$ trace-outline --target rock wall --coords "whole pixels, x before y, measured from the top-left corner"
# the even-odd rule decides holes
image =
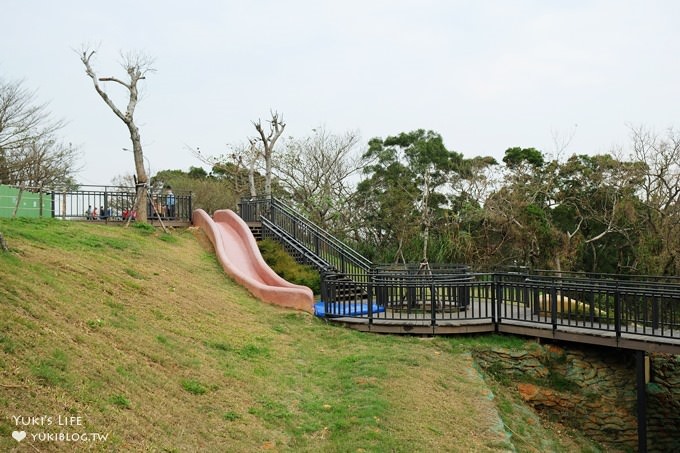
[[[647,416],[648,443],[649,451],[670,452],[680,452],[680,356],[665,354],[656,354],[651,356],[651,378],[647,388],[648,411]]]
[[[501,349],[478,351],[475,355],[477,362],[484,371],[493,375],[510,377],[515,384],[521,398],[542,414],[578,429],[590,438],[618,449],[633,451],[637,449],[636,389],[635,352],[608,348],[532,344],[526,350],[520,351]],[[652,378],[647,387],[648,399],[648,451],[680,451],[680,356],[655,355],[651,357],[652,369]]]

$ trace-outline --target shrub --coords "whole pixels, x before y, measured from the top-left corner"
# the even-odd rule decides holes
[[[271,239],[266,239],[258,242],[260,251],[266,263],[280,276],[289,282],[309,287],[316,294],[320,294],[320,275],[313,267],[300,264],[296,262],[292,256],[288,254],[281,244]]]

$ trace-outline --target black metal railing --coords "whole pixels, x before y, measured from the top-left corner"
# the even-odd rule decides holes
[[[403,266],[375,265],[276,199],[253,199],[240,202],[240,212],[245,221],[262,221],[264,234],[273,236],[284,242],[293,253],[321,270],[321,299],[326,317],[367,317],[369,324],[379,320],[434,326],[451,322],[487,322],[497,327],[504,323],[558,330],[573,328],[582,332],[614,334],[618,340],[622,336],[668,338],[680,341],[680,277],[630,276],[551,271],[547,270],[532,271],[522,267],[514,267],[491,273],[474,273],[465,265],[412,264]]]
[[[239,209],[239,216],[246,222],[259,222],[262,216],[268,217],[274,199],[267,197],[253,197],[251,198],[242,198],[238,205]]]
[[[326,271],[332,268],[331,265],[298,241],[294,239],[285,231],[280,228],[266,217],[261,217],[262,231],[262,237],[267,238],[274,239],[280,242],[284,247],[299,263],[312,266],[321,271]]]
[[[108,186],[79,186],[78,190],[51,190],[52,202],[51,215],[58,218],[69,219],[107,221],[122,221],[133,220],[137,219],[137,213],[134,209],[136,195],[134,187]],[[157,191],[149,190],[146,204],[147,218],[177,221],[191,221],[192,205],[192,193],[179,193],[169,194],[164,191]]]
[[[589,279],[576,275],[546,278],[542,275],[520,275],[513,273],[480,273],[460,272],[459,268],[426,275],[405,271],[379,269],[367,274],[346,274],[342,280],[332,273],[322,275],[321,299],[324,303],[326,316],[359,316],[369,318],[369,323],[376,320],[417,321],[435,326],[442,321],[484,319],[496,324],[518,321],[525,324],[542,325],[556,330],[568,327],[614,333],[617,338],[623,334],[680,339],[680,285],[646,281]]]
[[[619,337],[622,333],[664,337],[676,337],[680,335],[680,283],[667,283],[678,280],[671,278],[646,276],[641,280],[634,280],[632,276],[620,276],[610,275],[606,278],[593,279],[577,273],[567,274],[563,273],[548,276],[542,273],[519,277],[515,274],[496,274],[497,292],[503,304],[499,306],[501,318],[549,324],[555,329],[564,326],[578,327],[593,330],[613,331]]]
[[[277,233],[284,232],[288,241],[295,241],[322,260],[327,268],[332,268],[344,274],[362,274],[367,275],[372,265],[370,261],[332,235],[310,221],[283,202],[275,198],[256,198],[254,199],[242,199],[239,205],[240,216],[247,222],[266,221],[276,226]]]
[[[321,299],[324,303],[326,316],[366,316],[369,320],[414,321],[433,326],[444,320],[487,319],[490,323],[495,320],[493,281],[485,274],[462,273],[458,272],[422,274],[380,269],[372,271],[368,274],[339,274],[327,273],[322,276]],[[363,311],[359,311],[358,307],[363,307]]]

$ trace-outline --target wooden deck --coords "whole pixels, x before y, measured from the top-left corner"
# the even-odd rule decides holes
[[[517,304],[505,304],[500,306],[500,316],[496,315],[499,321],[494,321],[491,303],[474,299],[465,310],[436,311],[434,321],[431,312],[415,309],[409,312],[388,309],[383,312],[375,313],[370,317],[366,315],[325,318],[331,322],[338,323],[353,329],[367,332],[397,334],[436,335],[470,334],[495,332],[581,343],[652,352],[680,354],[680,326],[675,326],[675,330],[664,330],[632,324],[621,326],[621,334],[617,336],[616,326],[601,320],[579,319],[557,317],[554,324],[549,314],[535,314],[527,307]]]

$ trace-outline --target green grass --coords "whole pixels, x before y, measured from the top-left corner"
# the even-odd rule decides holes
[[[195,395],[200,395],[204,394],[209,390],[206,386],[199,382],[192,379],[182,380],[181,384],[182,388],[188,392]]]
[[[54,386],[67,384],[69,380],[69,376],[67,372],[68,359],[64,351],[56,349],[47,357],[41,359],[31,366],[32,373],[41,384]]]
[[[173,231],[170,238],[160,231],[146,226],[123,227],[82,222],[0,219],[0,228],[12,251],[0,255],[0,414],[0,452],[16,449],[11,416],[71,414],[82,418],[84,432],[109,432],[107,443],[87,445],[94,451],[215,451],[375,452],[454,451],[463,444],[469,451],[536,451],[509,441],[496,400],[489,398],[489,386],[475,368],[469,352],[477,348],[489,348],[499,344],[520,348],[522,343],[507,337],[424,338],[365,334],[329,324],[304,313],[281,309],[256,300],[223,273],[206,238],[194,229]],[[527,437],[527,445],[541,445],[542,438],[560,446],[561,438],[539,424]],[[24,445],[20,448],[48,450],[59,445]],[[508,404],[509,418],[521,408]],[[45,432],[56,432],[58,427],[44,427]]]
[[[114,405],[120,408],[126,409],[130,409],[131,407],[131,402],[126,396],[119,394],[118,395],[114,395],[110,398],[110,402]]]

